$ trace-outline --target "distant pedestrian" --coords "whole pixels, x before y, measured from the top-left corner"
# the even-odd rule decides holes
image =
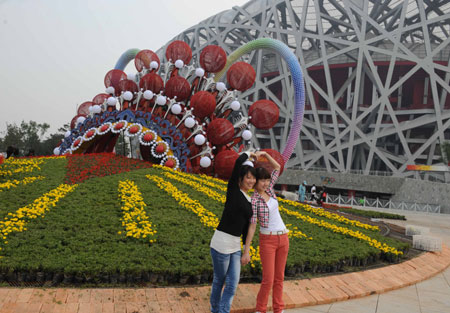
[[[315,184],[313,184],[311,188],[311,195],[310,200],[314,201],[315,200],[317,199],[316,188]]]
[[[299,185],[298,193],[299,195],[299,200],[300,202],[304,202],[305,201],[306,191],[306,187],[307,183],[305,180],[303,183]]]

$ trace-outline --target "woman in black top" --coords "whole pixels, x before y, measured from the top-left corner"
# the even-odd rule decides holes
[[[249,157],[255,160],[255,155],[246,152],[240,155],[236,161],[234,167],[231,177],[228,182],[225,206],[220,222],[212,238],[210,246],[214,272],[210,301],[211,305],[211,312],[216,313],[224,313],[230,311],[233,298],[239,281],[241,262],[241,245],[240,236],[243,235],[243,242],[245,242],[250,219],[253,213],[251,205],[251,200],[247,193],[254,185],[256,181],[255,176],[255,171],[251,162],[246,161]],[[225,288],[221,291],[225,283]]]

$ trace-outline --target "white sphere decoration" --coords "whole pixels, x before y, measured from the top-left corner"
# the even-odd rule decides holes
[[[159,66],[158,62],[154,61],[153,60],[150,64],[150,68],[153,69],[157,69]]]
[[[101,112],[101,106],[99,105],[96,105],[92,106],[92,112],[95,114],[97,114]]]
[[[205,136],[201,135],[203,134],[198,134],[194,137],[194,141],[196,145],[202,145],[204,144],[206,140]]]
[[[225,90],[226,88],[226,87],[225,83],[221,82],[217,82],[216,85],[216,89],[220,92]]]
[[[173,104],[171,108],[171,112],[176,115],[180,114],[182,110],[182,108],[179,104],[175,103],[176,104]]]
[[[203,77],[205,73],[205,70],[202,68],[197,68],[195,71],[195,75],[198,77]]]
[[[245,140],[250,140],[252,137],[252,132],[248,130],[244,130],[242,134],[242,138]]]
[[[54,155],[59,155],[60,153],[60,149],[59,148],[55,148],[53,151]]]
[[[209,167],[211,164],[211,159],[208,157],[205,156],[200,159],[200,166],[204,167],[205,168]]]
[[[152,91],[150,90],[146,90],[143,94],[143,96],[146,100],[150,100],[152,99],[154,95]]]
[[[117,99],[114,97],[109,97],[107,100],[107,105],[110,106],[115,106],[117,102]]]
[[[127,75],[127,79],[130,80],[134,81],[136,77],[136,74],[134,73],[128,73]]]
[[[133,100],[132,99],[133,97],[133,93],[129,91],[125,91],[123,94],[123,99],[127,101]]]
[[[159,95],[158,95],[156,100],[156,104],[157,104],[161,106],[165,105],[167,101],[165,96]]]
[[[239,101],[235,100],[231,102],[231,108],[234,112],[235,111],[239,110],[241,105],[240,105]]]
[[[69,130],[67,131],[66,132],[64,136],[66,137],[66,138],[70,136],[71,135],[71,131]]]
[[[114,94],[115,90],[116,89],[112,86],[108,87],[107,87],[105,91],[106,91],[106,93],[110,94]]]
[[[91,113],[93,113],[93,108],[91,105],[88,109],[89,113],[93,114]]]
[[[191,128],[195,126],[195,120],[191,117],[189,117],[185,119],[184,123],[187,128]]]
[[[180,60],[176,60],[175,64],[175,68],[176,67],[179,69],[183,67],[184,66],[184,62],[183,61],[179,59]]]
[[[83,123],[85,121],[85,117],[81,116],[77,118],[76,123],[77,124]]]

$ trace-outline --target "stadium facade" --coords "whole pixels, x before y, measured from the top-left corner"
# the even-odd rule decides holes
[[[399,177],[411,177],[448,181],[449,175],[437,172],[411,172],[405,167],[410,164],[442,165],[441,144],[450,138],[450,66],[450,1],[395,0],[389,1],[370,0],[253,0],[240,7],[236,7],[213,16],[188,29],[173,39],[183,40],[192,47],[195,58],[205,46],[212,44],[220,45],[229,54],[247,42],[257,38],[269,37],[280,40],[287,44],[297,56],[304,72],[307,102],[300,139],[287,167],[307,170],[318,169],[329,171],[375,174],[380,172]],[[249,54],[245,60],[253,65],[259,77],[252,88],[242,93],[240,101],[244,104],[244,111],[256,100],[266,98],[276,102],[280,109],[280,121],[269,131],[257,131],[252,140],[255,147],[282,149],[288,136],[293,108],[293,90],[288,68],[278,55],[268,50],[260,50]]]

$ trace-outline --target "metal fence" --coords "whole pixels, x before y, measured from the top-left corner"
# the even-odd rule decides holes
[[[417,203],[398,202],[390,200],[377,198],[373,199],[364,197],[362,198],[352,197],[348,197],[340,195],[327,195],[326,202],[329,203],[341,205],[359,206],[371,208],[393,209],[411,211],[421,212],[436,213],[441,213],[441,209],[440,205],[425,204]]]

